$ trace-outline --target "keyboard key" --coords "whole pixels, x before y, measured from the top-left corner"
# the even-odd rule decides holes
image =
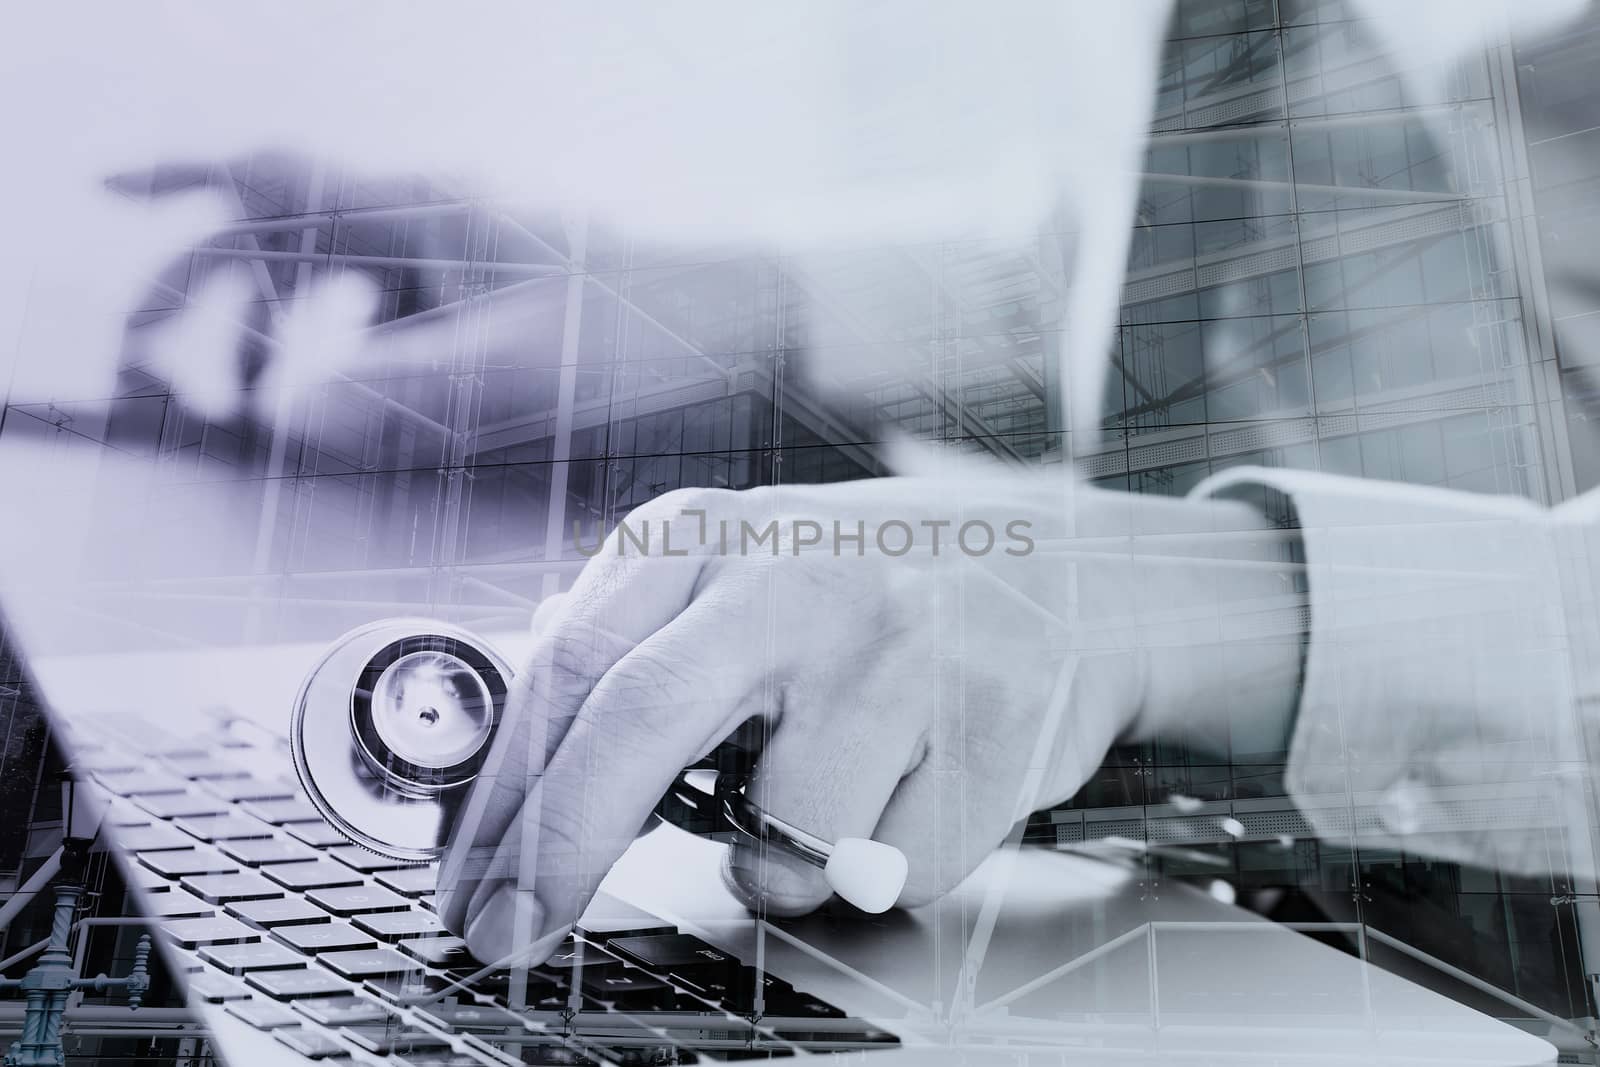
[[[98,781],[108,790],[120,796],[136,798],[143,796],[182,794],[189,790],[189,783],[181,777],[159,770],[136,769],[121,773],[101,773],[96,775]]]
[[[611,958],[592,945],[580,944],[569,934],[541,966],[544,970],[571,970],[581,963],[598,963],[611,962]]]
[[[131,887],[135,887],[147,893],[165,893],[171,888],[172,882],[165,876],[139,865],[129,865],[124,874],[124,881]]]
[[[399,941],[398,949],[430,967],[444,969],[470,967],[473,961],[462,938],[450,936],[441,936]]]
[[[556,1056],[557,1060],[534,1060],[534,1062],[560,1062],[564,1056],[568,1062],[641,1065],[654,1063],[652,1054],[669,1055],[676,1051],[676,1041],[662,1035],[654,1046],[658,1053],[649,1048],[641,1049],[637,1040],[614,1044],[603,1043],[616,1038],[598,1037],[583,1041],[582,1052],[568,1051],[571,1043],[551,1038],[546,1039],[535,1056]],[[697,1054],[686,1049],[676,1052],[681,1063],[706,1063],[724,1059],[735,1061],[748,1060],[764,1062],[785,1060],[796,1053],[793,1047],[783,1040],[763,1042],[741,1032],[738,1038],[739,1046],[733,1050],[723,1043],[718,1052]],[[502,1059],[508,1054],[501,1051]]]
[[[571,997],[570,984],[552,975],[530,971],[524,972],[523,989],[524,1002],[531,1011],[560,1011],[568,1007]],[[508,970],[498,970],[475,977],[478,967],[468,969],[445,972],[451,982],[462,983],[474,993],[504,1002],[510,997],[517,975]]]
[[[188,1000],[192,1003],[199,1001],[210,1003],[220,1003],[232,1000],[241,1000],[249,997],[249,992],[235,980],[218,975],[205,973],[187,975],[186,982]]]
[[[568,987],[553,983],[536,985],[531,976],[526,991],[526,1004],[528,1010],[536,1012],[565,1012],[571,1005],[571,994]],[[673,1010],[695,1011],[700,1009],[678,1007]],[[507,991],[499,994],[502,998],[508,996]]]
[[[224,904],[233,901],[262,899],[283,895],[283,890],[255,874],[247,873],[186,876],[182,880],[182,885],[209,903]]]
[[[582,974],[582,989],[598,1000],[635,1009],[669,1007],[675,993],[666,982],[647,973],[617,964],[585,967]]]
[[[331,1027],[358,1024],[382,1023],[394,1019],[393,1014],[382,1005],[367,998],[347,994],[343,995],[299,999],[292,1008],[313,1021]]]
[[[399,860],[379,855],[361,846],[350,844],[329,849],[328,855],[358,871],[365,873],[403,869],[419,866],[411,861]]]
[[[734,957],[692,936],[678,933],[620,937],[606,940],[607,947],[649,967],[666,969],[679,966],[712,963],[717,964],[729,962]]]
[[[412,1026],[407,1026],[397,1020],[386,1024],[361,1024],[342,1027],[340,1032],[342,1036],[362,1049],[376,1054],[385,1055],[396,1052],[405,1052],[447,1048],[448,1041],[428,1031]]]
[[[484,972],[483,966],[476,961],[470,961],[467,965],[446,971],[444,976],[452,982],[464,985],[474,993],[503,999],[509,989],[513,976],[511,971],[502,969]],[[528,983],[537,984],[544,980],[530,973]]]
[[[265,929],[312,923],[326,923],[329,918],[327,913],[298,897],[285,896],[260,900],[231,902],[225,909],[227,913],[250,925]]]
[[[203,789],[218,797],[230,801],[270,801],[291,799],[294,795],[294,789],[285,783],[268,781],[254,778],[238,778],[202,782]]]
[[[414,959],[389,948],[318,953],[318,961],[344,977],[354,980],[406,973],[420,969],[420,964]]]
[[[173,919],[207,917],[215,915],[215,907],[186,892],[168,892],[147,897],[141,904],[140,910],[148,917]]]
[[[201,959],[230,974],[241,975],[255,971],[294,969],[305,966],[307,961],[305,956],[275,942],[257,942],[231,945],[214,945],[201,948],[199,954]]]
[[[311,1059],[321,1059],[346,1057],[350,1055],[349,1048],[325,1036],[302,1027],[276,1029],[272,1031],[274,1038],[301,1055]]]
[[[309,953],[374,947],[376,943],[372,937],[357,931],[347,923],[337,922],[325,922],[316,924],[273,927],[271,931],[273,937],[295,949]]]
[[[311,890],[306,897],[321,907],[341,917],[377,912],[406,910],[408,903],[404,898],[379,887],[371,886]]]
[[[360,916],[353,920],[355,926],[373,935],[382,941],[393,942],[406,938],[412,938],[445,933],[445,929],[436,917],[430,913],[418,911],[403,911],[377,913]]]
[[[249,771],[238,764],[209,754],[179,755],[163,757],[161,761],[166,768],[173,773],[192,780],[208,780],[242,778],[249,776]]]
[[[151,814],[164,819],[221,814],[225,812],[228,804],[198,791],[171,795],[166,794],[134,797],[135,803]]]
[[[800,1018],[847,1018],[846,1012],[815,997],[786,986],[782,992],[776,994],[769,992],[766,998],[766,1016],[786,1016]]]
[[[434,865],[424,865],[383,872],[376,875],[376,881],[381,885],[405,897],[417,897],[434,892],[437,882],[437,871]]]
[[[309,802],[302,799],[288,799],[286,800],[266,800],[245,802],[241,806],[246,813],[274,825],[311,822],[323,822],[322,816]]]
[[[306,844],[316,848],[323,848],[347,843],[347,839],[330,825],[320,820],[316,822],[286,824],[283,828],[286,833]]]
[[[114,828],[102,838],[121,850],[129,852],[146,852],[167,849],[188,849],[193,847],[194,839],[182,833],[168,824],[159,822],[141,826]]]
[[[468,1004],[446,1001],[432,1004],[420,1004],[413,1007],[415,1014],[430,1024],[451,1033],[502,1033],[509,1027],[520,1028],[523,1024],[523,1016],[504,1008],[480,1004]]]
[[[485,1061],[477,1056],[464,1053],[432,1053],[425,1051],[415,1057],[391,1052],[386,1062],[393,1067],[482,1067]],[[582,1057],[576,1057],[571,1062],[579,1063],[583,1062]],[[693,1061],[685,1059],[680,1062],[688,1063]]]
[[[225,1009],[229,1014],[236,1016],[257,1029],[270,1030],[288,1026],[299,1026],[301,1021],[292,1011],[272,1002],[255,998],[230,1002]]]
[[[408,1005],[435,1002],[445,996],[469,997],[474,990],[462,987],[455,979],[447,980],[438,976],[417,973],[370,978],[363,982],[363,990],[395,1005]]]
[[[760,977],[761,991],[766,1013],[770,1015],[783,1015],[788,1013],[785,1009],[790,1002],[799,997],[798,992],[785,981],[769,973],[762,973]],[[732,1002],[737,1012],[747,1012],[753,1009],[754,996],[757,985],[757,973],[754,968],[742,967],[734,987]]]
[[[225,874],[237,872],[239,868],[236,863],[208,849],[191,849],[138,853],[138,860],[141,865],[166,878],[176,879],[192,875]]]
[[[612,1057],[609,1061],[598,1056],[589,1056],[570,1050],[563,1045],[554,1043],[548,1039],[529,1035],[520,1039],[503,1034],[487,1034],[467,1033],[461,1039],[468,1051],[485,1063],[504,1064],[516,1062],[506,1046],[514,1040],[528,1053],[530,1060],[534,1057],[553,1058],[575,1063],[619,1062],[618,1058]]]
[[[183,948],[193,949],[206,945],[252,942],[260,940],[260,932],[245,926],[233,919],[221,916],[175,920],[162,923],[159,931]]]
[[[270,971],[253,973],[246,976],[246,983],[277,1000],[293,1000],[302,998],[325,997],[348,993],[348,984],[319,968],[304,968],[296,970]]]
[[[731,965],[678,966],[671,970],[671,977],[685,986],[697,992],[707,1000],[720,1004],[725,1010],[737,1014],[749,1013],[754,1008],[755,969]],[[770,975],[764,975],[763,997],[778,987],[778,980]]]
[[[361,876],[348,868],[324,859],[316,859],[308,862],[276,864],[262,867],[261,872],[266,878],[286,888],[297,891],[334,887],[361,885]]]
[[[180,818],[174,819],[174,825],[184,832],[203,841],[214,842],[229,840],[268,838],[272,837],[272,828],[256,820],[250,819],[236,813],[229,812],[223,814]]]
[[[113,827],[139,827],[152,825],[152,817],[134,804],[125,800],[113,798],[113,802],[109,804],[102,818],[102,825]]]
[[[310,861],[319,857],[318,852],[299,842],[280,838],[255,838],[246,840],[234,840],[223,842],[219,846],[225,854],[247,867],[257,867],[272,864]]]
[[[460,1040],[468,1052],[481,1058],[481,1062],[500,1064],[528,1063],[597,1064],[648,1064],[654,1061],[638,1046],[637,1032],[632,1041],[624,1039],[624,1043],[635,1046],[629,1049],[601,1046],[594,1037],[573,1035],[570,1039],[549,1032],[536,1021],[530,1021],[521,1035],[514,1029],[497,1035],[472,1033],[463,1035]],[[673,1045],[672,1039],[661,1033],[653,1037],[657,1048]],[[685,1050],[679,1062],[692,1063],[708,1062]],[[426,1063],[425,1054],[418,1054],[414,1061]],[[729,1059],[738,1059],[741,1050],[733,1053]],[[511,1045],[521,1050],[519,1057]]]

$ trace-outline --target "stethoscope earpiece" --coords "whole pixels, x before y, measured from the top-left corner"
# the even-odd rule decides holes
[[[449,843],[462,801],[489,753],[503,717],[513,672],[491,647],[460,628],[425,619],[393,619],[358,628],[336,640],[303,682],[291,716],[290,742],[297,773],[314,806],[344,837],[379,854],[419,862],[439,857]],[[831,844],[764,811],[746,796],[745,754],[729,743],[678,776],[655,810],[658,817],[692,833],[728,840],[738,836],[782,849],[818,867],[835,893],[862,911],[880,913],[893,906],[904,889],[908,868],[905,856],[895,847],[865,838],[844,838]]]

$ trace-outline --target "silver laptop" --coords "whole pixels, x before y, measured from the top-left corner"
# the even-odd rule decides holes
[[[719,876],[721,845],[667,826],[641,837],[608,879],[576,931],[547,962],[486,973],[434,916],[435,866],[392,861],[347,842],[302,794],[285,739],[294,692],[321,642],[29,656],[76,767],[111,798],[102,836],[160,937],[163,961],[224,1059],[234,1065],[332,1059],[397,1064],[656,1064],[835,1055],[866,1063],[1207,1062],[1538,1063],[1554,1058],[1548,1043],[1181,883],[1152,880],[1145,866],[1032,847],[1001,849],[953,894],[929,906],[872,917],[837,906],[800,921],[758,922],[730,895]],[[23,581],[8,600],[26,651],[31,594]],[[527,638],[504,632],[494,636],[513,658]]]

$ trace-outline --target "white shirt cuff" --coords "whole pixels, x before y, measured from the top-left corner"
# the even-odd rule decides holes
[[[1285,784],[1318,836],[1528,872],[1570,867],[1569,858],[1550,855],[1549,836],[1531,831],[1580,815],[1588,769],[1574,725],[1574,659],[1563,595],[1562,530],[1576,528],[1527,501],[1303,472],[1240,468],[1212,477],[1194,491],[1209,495],[1240,484],[1267,485],[1290,496],[1300,519],[1308,576],[1311,635],[1298,717],[1292,735]]]

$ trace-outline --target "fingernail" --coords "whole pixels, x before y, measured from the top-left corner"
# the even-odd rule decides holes
[[[508,882],[496,890],[478,913],[468,923],[465,937],[470,951],[480,962],[491,963],[511,957],[532,944],[543,931],[543,911],[530,892],[520,892]]]

